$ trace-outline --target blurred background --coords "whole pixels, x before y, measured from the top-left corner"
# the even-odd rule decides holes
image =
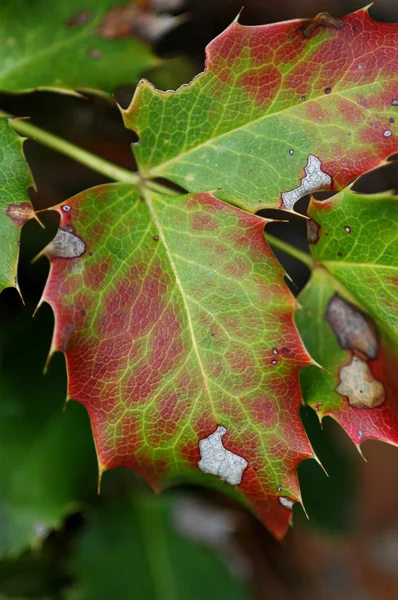
[[[88,418],[83,407],[73,402],[62,412],[66,393],[66,373],[63,355],[54,356],[45,377],[43,371],[51,341],[53,322],[52,310],[44,304],[32,320],[48,274],[48,260],[30,261],[56,233],[57,214],[44,214],[45,229],[30,221],[22,230],[19,279],[25,305],[12,288],[0,295],[0,598],[28,598],[78,600],[183,600],[232,598],[238,600],[338,599],[362,600],[398,598],[398,449],[369,440],[363,447],[366,463],[338,425],[326,417],[322,430],[313,410],[302,408],[302,418],[313,445],[329,476],[313,461],[306,461],[298,467],[308,521],[299,505],[294,508],[294,527],[282,542],[276,542],[255,517],[229,499],[209,490],[187,486],[168,490],[157,498],[137,474],[122,469],[104,473],[101,496],[97,496],[97,464]],[[76,97],[43,92],[23,95],[0,95],[0,108],[20,116],[30,115],[32,122],[126,168],[135,168],[130,146],[135,134],[124,129],[116,102],[126,108],[135,89],[127,85],[116,90],[113,98],[91,95]],[[174,15],[186,15],[174,29],[156,41],[156,53],[166,61],[145,76],[160,89],[176,89],[203,69],[205,45],[235,18],[244,0],[190,0],[168,3]],[[91,186],[108,181],[87,168],[28,140],[24,149],[38,189],[31,194],[36,209],[52,206]],[[240,21],[245,24],[264,24],[286,19],[311,17],[324,10],[338,17],[362,6],[363,0],[287,0],[278,3],[265,0],[246,0]],[[292,215],[287,223],[269,225],[269,232],[307,250],[305,220]],[[368,192],[398,188],[398,171],[394,164],[362,180],[362,190]],[[291,291],[298,294],[310,275],[303,265],[274,250],[294,283]],[[398,0],[380,0],[369,10],[375,20],[398,22]],[[309,199],[302,198],[297,211],[305,213]],[[275,216],[277,211],[264,211],[264,215]]]

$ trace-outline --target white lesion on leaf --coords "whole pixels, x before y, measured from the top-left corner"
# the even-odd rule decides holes
[[[375,378],[366,362],[354,355],[349,364],[341,368],[340,373],[340,382],[336,390],[337,393],[348,398],[349,405],[356,408],[375,408],[381,405],[385,400],[385,390],[383,384]]]
[[[50,258],[77,258],[84,254],[86,247],[82,239],[72,233],[60,228],[55,237],[45,249],[45,254]]]
[[[289,509],[287,510],[291,510],[293,509],[294,501],[291,499],[284,496],[280,496],[279,498],[279,502],[283,507]]]
[[[226,449],[223,444],[222,439],[226,433],[226,428],[222,426],[218,426],[216,430],[206,438],[199,440],[199,447],[201,459],[197,464],[198,468],[203,472],[207,474],[211,474],[217,476],[222,480],[232,485],[239,485],[242,480],[243,474],[249,463],[242,457]]]
[[[294,189],[282,193],[282,198],[284,206],[289,210],[293,209],[295,203],[302,197],[311,192],[331,187],[332,182],[332,178],[326,173],[322,169],[321,161],[315,156],[309,153],[305,170],[305,175],[301,180],[301,185]]]

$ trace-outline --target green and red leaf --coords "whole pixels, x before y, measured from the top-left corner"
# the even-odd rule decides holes
[[[124,112],[125,125],[138,133],[140,141],[134,152],[144,177],[165,177],[194,193],[218,190],[216,196],[251,212],[268,207],[292,208],[298,198],[315,189],[341,189],[354,177],[378,165],[386,158],[398,150],[398,83],[396,75],[398,68],[398,25],[374,22],[366,8],[335,22],[309,24],[298,20],[257,27],[242,26],[237,21],[208,45],[205,72],[175,92],[159,92],[144,80],[138,87],[131,106]]]
[[[58,207],[62,222],[58,234],[46,251],[51,260],[50,277],[43,297],[55,311],[55,331],[52,348],[66,353],[69,378],[69,397],[84,403],[90,414],[101,471],[122,465],[139,471],[156,489],[185,479],[198,482],[229,481],[275,535],[282,536],[290,520],[293,501],[300,500],[296,469],[300,461],[313,455],[299,417],[301,397],[298,381],[300,367],[312,363],[300,340],[293,321],[295,302],[283,280],[284,273],[264,239],[264,220],[227,205],[210,194],[177,197],[148,192],[141,196],[139,189],[127,184],[112,184],[90,189]]]
[[[398,198],[387,194],[369,195],[357,194],[349,188],[323,203],[312,199],[309,209],[311,250],[317,265],[307,286],[300,295],[300,302],[304,308],[296,317],[301,335],[311,355],[327,370],[323,372],[305,368],[302,373],[303,395],[307,402],[316,409],[320,418],[326,415],[334,417],[344,428],[357,446],[369,437],[398,444],[398,406],[397,402],[398,380],[398,306],[397,302],[398,282],[398,240],[396,230],[398,215]]]

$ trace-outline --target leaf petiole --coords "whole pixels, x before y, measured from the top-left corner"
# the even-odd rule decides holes
[[[95,155],[74,144],[44,130],[23,119],[15,118],[11,115],[5,112],[0,110],[0,117],[6,117],[10,119],[10,124],[17,133],[32,138],[36,141],[50,148],[59,152],[101,174],[112,180],[127,183],[137,184],[141,181],[139,174],[125,169]]]

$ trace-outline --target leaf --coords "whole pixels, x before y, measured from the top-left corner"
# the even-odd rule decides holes
[[[7,325],[2,325],[0,354],[0,453],[3,458],[0,462],[0,553],[17,552],[32,543],[38,543],[71,509],[75,510],[83,500],[96,496],[96,460],[88,420],[84,410],[74,402],[62,413],[65,395],[65,372],[62,360],[55,360],[46,376],[42,373],[52,327],[52,320],[49,311],[43,311],[32,321],[30,310],[23,309],[16,322],[8,319]]]
[[[19,251],[20,230],[23,224],[34,215],[27,191],[28,187],[34,184],[22,152],[23,139],[14,132],[5,118],[0,118],[0,208],[1,212],[0,227],[0,292],[7,287],[17,286],[17,266]]]
[[[398,307],[396,300],[398,288],[398,242],[395,225],[398,217],[398,198],[387,194],[369,195],[357,194],[349,188],[323,203],[312,199],[309,214],[313,221],[310,227],[311,250],[317,265],[308,284],[298,298],[304,309],[298,312],[296,321],[305,344],[313,356],[326,370],[305,369],[302,374],[303,394],[307,402],[314,407],[321,420],[326,414],[334,417],[344,428],[357,446],[368,437],[398,444],[398,418],[396,401],[398,385],[397,367],[398,349],[397,341]]]
[[[265,220],[230,206],[208,194],[178,197],[146,192],[144,199],[137,188],[128,184],[110,184],[87,190],[57,208],[62,217],[59,232],[46,251],[51,260],[50,277],[43,297],[55,311],[55,332],[51,351],[62,350],[66,355],[69,376],[68,395],[84,404],[90,414],[101,471],[122,465],[139,471],[156,489],[186,479],[200,483],[223,480],[234,486],[276,536],[283,536],[290,519],[293,501],[301,500],[295,467],[303,459],[313,455],[299,417],[301,397],[298,382],[299,367],[311,363],[293,324],[294,301],[283,280],[284,273],[265,241],[263,230]]]
[[[0,89],[12,92],[25,92],[34,89],[54,89],[58,91],[72,91],[76,89],[86,89],[112,91],[118,85],[136,82],[143,72],[156,65],[158,59],[154,56],[148,43],[139,38],[140,33],[145,35],[144,27],[150,16],[137,0],[129,6],[130,10],[123,18],[124,31],[110,35],[109,24],[116,7],[123,8],[123,0],[59,0],[55,3],[48,0],[13,0],[0,3]],[[130,32],[129,25],[133,21],[135,27]]]
[[[237,21],[207,46],[206,71],[175,92],[158,92],[146,81],[141,82],[130,106],[124,113],[125,126],[138,132],[141,141],[134,151],[143,177],[165,177],[194,193],[217,190],[217,196],[250,212],[269,207],[292,209],[298,198],[315,189],[341,189],[354,177],[380,164],[384,159],[398,150],[397,136],[398,84],[396,75],[398,64],[398,25],[373,22],[365,8],[344,18],[344,27],[325,27],[320,24],[306,38],[307,21],[292,21],[258,27],[241,26]]]
[[[218,557],[184,537],[173,528],[170,514],[175,505],[148,498],[143,498],[104,507],[95,512],[91,522],[79,541],[73,563],[78,579],[77,589],[70,593],[68,600],[107,600],[111,598],[133,598],[137,600],[172,600],[201,599],[205,596],[210,600],[226,597],[236,600],[241,600],[248,597],[244,584],[231,576]]]

